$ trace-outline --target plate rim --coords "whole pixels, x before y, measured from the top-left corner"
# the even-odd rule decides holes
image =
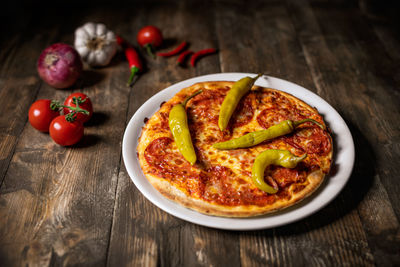
[[[307,212],[300,214],[295,210],[303,209],[312,202],[312,200],[330,185],[326,185],[327,180],[336,178],[337,174],[333,175],[328,174],[325,178],[323,183],[316,192],[299,203],[280,211],[273,213],[260,216],[245,218],[231,218],[208,215],[186,208],[162,196],[150,183],[144,175],[141,169],[136,155],[137,151],[136,145],[131,153],[132,133],[136,139],[136,143],[140,135],[143,124],[143,117],[150,117],[159,109],[158,104],[162,102],[157,99],[169,95],[168,99],[163,99],[163,101],[167,101],[176,93],[182,89],[198,82],[207,81],[234,81],[238,80],[237,76],[243,77],[257,75],[253,73],[233,72],[226,72],[203,75],[194,77],[173,84],[156,93],[141,105],[130,119],[125,129],[122,142],[122,155],[124,164],[130,178],[136,187],[144,196],[148,200],[159,208],[171,215],[186,221],[196,224],[217,229],[232,230],[253,230],[266,229],[280,226],[295,222],[309,216],[322,209],[336,198],[336,197],[344,188],[351,176],[354,167],[355,155],[355,151],[354,142],[350,130],[341,115],[325,100],[313,92],[295,83],[282,79],[266,75],[263,76],[263,80],[259,79],[255,84],[266,88],[275,83],[279,83],[295,89],[279,88],[271,87],[291,94],[310,105],[310,102],[319,102],[318,107],[314,105],[320,113],[320,108],[325,111],[329,111],[328,114],[322,114],[326,123],[331,127],[330,121],[326,119],[326,115],[334,118],[340,121],[332,123],[341,127],[344,132],[338,139],[343,141],[346,145],[344,148],[347,154],[347,162],[344,172],[341,176],[338,184],[333,184],[331,190],[333,190],[322,203],[310,209],[305,209]],[[136,161],[139,166],[139,174],[144,177],[136,177],[138,171],[134,167],[131,163],[132,159]],[[156,101],[151,113],[144,111]],[[334,159],[343,154],[344,152],[338,151],[336,154],[334,150]],[[280,222],[273,219],[282,215],[284,220]],[[300,90],[294,94],[292,90]],[[290,213],[295,214],[290,219]],[[135,122],[141,123],[134,126]],[[139,180],[145,178],[144,182]]]

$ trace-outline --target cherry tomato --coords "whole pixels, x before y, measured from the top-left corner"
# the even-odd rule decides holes
[[[52,139],[58,144],[62,146],[70,146],[77,143],[83,136],[84,132],[84,128],[82,123],[80,121],[76,120],[72,122],[67,121],[65,115],[60,115],[53,120],[50,125],[49,132]]]
[[[33,103],[30,108],[29,111],[28,115],[30,124],[36,129],[43,132],[49,132],[49,127],[51,122],[55,117],[59,116],[59,112],[57,110],[53,110],[50,108],[51,100],[45,99],[40,99]]]
[[[86,122],[92,117],[93,111],[92,103],[89,97],[86,95],[82,93],[77,92],[72,94],[68,96],[64,103],[64,105],[73,107],[77,107],[73,100],[74,96],[77,100],[80,96],[82,103],[79,104],[79,107],[85,110],[89,111],[89,115],[86,115],[82,113],[77,113],[77,115],[76,120],[82,122],[80,123],[84,123]],[[63,109],[65,115],[72,112],[74,111],[67,108]]]
[[[146,26],[139,30],[139,31],[137,35],[137,40],[139,44],[143,47],[147,45],[151,45],[154,47],[158,47],[162,45],[163,39],[161,31],[157,27],[153,26]]]

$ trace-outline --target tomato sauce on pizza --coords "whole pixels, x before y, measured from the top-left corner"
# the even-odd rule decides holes
[[[160,108],[145,124],[139,139],[138,152],[139,161],[143,172],[153,186],[168,198],[196,211],[218,216],[239,217],[253,216],[268,213],[288,207],[304,199],[318,188],[329,171],[332,158],[332,139],[328,132],[311,123],[305,123],[292,133],[262,143],[256,146],[244,149],[220,150],[213,148],[212,144],[241,136],[247,133],[268,128],[285,120],[299,120],[310,118],[324,125],[324,121],[318,111],[291,95],[277,90],[255,86],[252,90],[241,99],[224,132],[220,131],[218,124],[218,116],[221,105],[233,82],[201,82],[182,90],[164,104]],[[251,178],[252,165],[258,154],[267,149],[285,149],[298,156],[307,153],[306,159],[292,169],[276,166],[271,166],[265,170],[264,179],[266,183],[279,189],[276,194],[269,194],[257,188]],[[202,92],[187,103],[186,109],[189,127],[197,157],[197,161],[193,166],[181,155],[175,143],[168,124],[168,114],[172,107],[200,88]]]

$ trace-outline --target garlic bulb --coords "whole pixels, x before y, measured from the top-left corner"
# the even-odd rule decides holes
[[[79,53],[83,60],[91,66],[104,66],[108,65],[115,54],[117,50],[117,46],[116,37],[114,33],[106,28],[105,24],[98,24],[90,22],[78,28],[75,32],[75,40],[74,45],[76,49]]]

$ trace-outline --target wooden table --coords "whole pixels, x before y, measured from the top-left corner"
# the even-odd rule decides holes
[[[2,16],[8,23],[0,40],[0,266],[59,266],[63,265],[108,266],[242,266],[365,266],[400,266],[400,181],[399,162],[400,148],[399,123],[400,53],[395,8],[376,6],[376,1],[303,1],[159,1],[124,4],[81,4],[77,2],[63,8],[47,6],[34,12],[28,11],[34,4],[22,9],[16,5]],[[295,82],[315,92],[331,104],[343,117],[351,130],[356,145],[356,160],[352,176],[343,191],[326,207],[306,219],[281,227],[259,231],[236,232],[206,228],[176,218],[164,212],[145,199],[131,181],[124,166],[121,153],[122,138],[127,123],[138,108],[150,97],[169,85],[195,76],[222,72],[261,72]],[[128,67],[123,55],[118,55],[109,67],[86,70],[76,86],[67,90],[55,90],[40,80],[36,71],[36,61],[42,49],[55,42],[73,43],[74,29],[88,21],[100,21],[134,43],[137,31],[144,25],[153,24],[161,27],[166,41],[165,51],[186,39],[194,50],[212,47],[219,48],[219,54],[201,59],[195,68],[175,66],[175,58],[146,58],[147,69],[132,88],[127,87]],[[34,130],[27,120],[28,109],[35,100],[45,98],[62,100],[73,91],[81,91],[91,97],[96,113],[86,130],[84,139],[78,145],[68,148],[57,146],[48,135]]]

